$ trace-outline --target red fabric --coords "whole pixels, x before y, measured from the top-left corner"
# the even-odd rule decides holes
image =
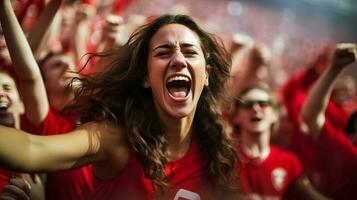
[[[16,8],[15,13],[20,24],[22,24],[23,21],[26,15],[28,8],[32,5],[36,5],[39,10],[39,11],[41,14],[45,6],[45,1],[43,0],[23,0],[16,3],[18,3],[18,4]],[[40,14],[39,15],[40,17]]]
[[[338,130],[327,120],[319,138],[318,139],[316,147],[316,151],[319,151],[320,155],[321,168],[320,173],[319,187],[321,191],[334,199],[338,200],[351,199],[357,199],[357,149],[349,139],[339,130]]]
[[[269,156],[263,161],[257,161],[245,154],[244,154],[242,150],[239,150],[242,162],[239,170],[240,174],[240,178],[241,184],[243,191],[247,197],[251,196],[252,197],[254,196],[264,198],[281,199],[285,194],[291,183],[292,183],[302,175],[302,168],[301,164],[296,155],[290,152],[283,150],[271,145],[270,150]]]
[[[288,109],[290,117],[294,123],[295,127],[291,137],[291,147],[300,159],[305,171],[318,190],[325,194],[338,200],[347,199],[357,199],[357,181],[356,148],[348,138],[344,135],[343,131],[347,122],[349,113],[347,113],[331,99],[327,107],[325,115],[325,125],[318,138],[315,141],[311,136],[300,131],[300,121],[299,117],[301,109],[309,89],[318,76],[310,71],[301,71],[287,83],[283,89],[284,102]]]
[[[106,181],[95,178],[95,182],[94,186],[95,190],[94,195],[95,193],[94,199],[118,200],[123,199],[140,199],[140,200],[157,198],[162,199],[174,199],[175,195],[185,193],[184,190],[189,193],[199,195],[201,199],[214,199],[212,192],[212,187],[208,179],[208,174],[206,173],[207,165],[207,161],[204,159],[198,143],[199,142],[194,139],[188,152],[184,157],[176,161],[168,163],[165,170],[166,174],[170,177],[169,182],[173,187],[170,187],[164,196],[158,196],[154,194],[150,179],[145,177],[142,166],[134,154],[131,154],[128,164],[112,179]],[[177,199],[192,199],[183,196]]]
[[[123,12],[124,10],[133,0],[115,0],[115,2],[113,6],[113,10],[115,13],[119,13],[119,14]]]
[[[97,4],[97,0],[82,0],[82,3],[92,5],[96,5]]]
[[[11,178],[13,178],[18,176],[21,174],[7,170],[0,167],[0,195],[3,191],[3,188],[4,186],[9,184],[10,177]]]
[[[92,167],[93,166],[89,165],[78,169],[61,172],[56,172],[48,173],[48,177],[46,187],[46,199],[57,200],[82,200],[89,199],[93,190],[92,177]],[[66,133],[76,128],[77,116],[71,116],[60,113],[50,108],[48,115],[42,124],[38,126],[33,125],[25,118],[22,120],[23,124],[23,130],[36,134],[51,135]]]

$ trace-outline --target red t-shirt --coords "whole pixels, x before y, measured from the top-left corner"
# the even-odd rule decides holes
[[[306,169],[307,173],[311,174],[312,179],[316,184],[321,192],[337,200],[352,199],[357,199],[357,149],[349,139],[340,131],[334,128],[331,123],[327,120],[315,144],[313,145],[314,149],[304,150],[309,151],[314,151],[317,156],[313,162],[309,161],[305,161],[305,156],[301,156],[301,159],[307,167]]]
[[[256,197],[271,199],[281,199],[287,191],[291,183],[292,183],[302,175],[302,168],[301,164],[296,155],[290,152],[283,150],[271,145],[270,148],[270,152],[267,158],[263,161],[258,161],[250,157],[240,150],[241,166],[238,172],[240,172],[240,179],[242,188],[245,196],[249,199],[249,197],[253,198]],[[237,149],[240,149],[239,145]]]
[[[312,70],[301,70],[292,77],[290,79],[287,83],[283,86],[282,91],[283,100],[288,112],[290,119],[295,123],[299,123],[299,120],[301,109],[310,89],[317,79],[318,75]],[[329,119],[333,125],[335,127],[341,130],[344,130],[348,120],[350,113],[348,113],[340,106],[336,104],[333,98],[331,98],[325,112],[325,117]]]
[[[93,166],[89,165],[78,169],[68,171],[48,173],[47,181],[46,186],[46,199],[55,200],[84,200],[89,198],[93,190],[92,177],[92,167]],[[45,120],[38,126],[31,124],[26,117],[23,117],[22,122],[22,129],[31,133],[45,135],[53,135],[57,134],[66,133],[75,129],[78,117],[56,112],[54,109],[50,108],[47,116]]]
[[[203,157],[201,150],[197,141],[194,139],[186,155],[178,160],[176,161],[170,162],[166,165],[165,172],[170,178],[168,182],[173,187],[169,187],[163,196],[158,196],[153,190],[150,179],[145,177],[142,166],[134,153],[131,154],[128,164],[113,178],[109,180],[99,180],[98,178],[94,178],[94,186],[95,190],[94,195],[94,199],[117,200],[124,199],[128,200],[135,199],[143,200],[148,199],[194,199],[215,199],[212,193],[213,188],[208,179],[207,168],[207,162]]]

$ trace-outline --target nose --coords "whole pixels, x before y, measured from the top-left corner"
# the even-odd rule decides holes
[[[5,91],[1,86],[0,88],[0,97],[2,97],[6,96]]]
[[[252,106],[252,110],[257,111],[263,108],[262,107],[258,102],[253,102]]]
[[[177,68],[182,68],[187,67],[186,59],[184,55],[183,55],[181,51],[177,50],[173,56],[171,61],[170,65]]]

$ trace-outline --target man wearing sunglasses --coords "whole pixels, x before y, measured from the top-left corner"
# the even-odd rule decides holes
[[[304,174],[301,164],[297,157],[292,153],[281,149],[271,144],[270,139],[274,125],[278,119],[278,106],[270,91],[264,87],[259,85],[255,85],[243,89],[236,99],[234,109],[231,115],[231,122],[234,127],[236,141],[235,142],[242,164],[238,170],[243,191],[244,199],[280,199],[284,198],[288,195],[292,195],[305,199],[327,199],[316,191],[310,182]]]

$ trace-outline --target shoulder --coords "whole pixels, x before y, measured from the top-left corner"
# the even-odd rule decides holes
[[[278,146],[271,145],[270,147],[271,151],[271,155],[275,156],[273,157],[275,158],[279,158],[279,159],[287,161],[288,160],[293,160],[297,162],[299,162],[297,157],[295,153],[291,151],[277,147]]]

